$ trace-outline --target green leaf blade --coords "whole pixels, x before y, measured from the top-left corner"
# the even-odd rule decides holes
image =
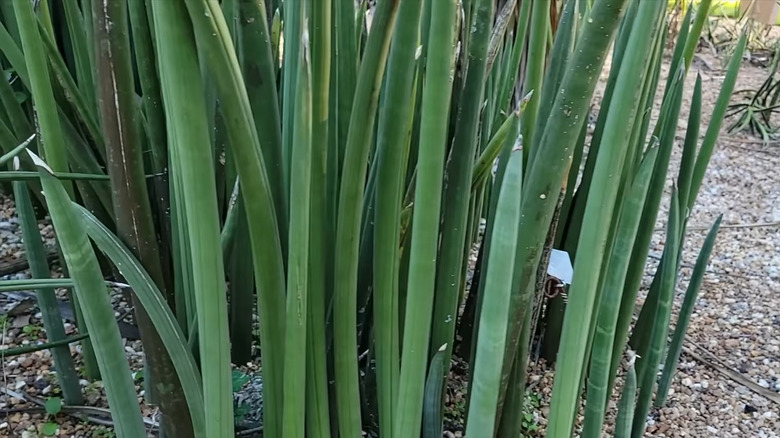
[[[81,230],[77,215],[63,186],[50,173],[50,169],[36,156],[38,164],[49,210],[63,255],[73,279],[76,292],[90,338],[105,387],[117,435],[121,438],[132,438],[143,436],[145,431],[128,363],[125,354],[119,331],[98,263],[87,236]]]

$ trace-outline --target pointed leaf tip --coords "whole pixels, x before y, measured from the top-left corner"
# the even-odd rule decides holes
[[[37,166],[42,168],[52,175],[54,174],[53,170],[36,154],[28,149],[26,151],[31,158],[34,164]]]
[[[33,133],[25,140],[20,144],[20,147],[25,147],[29,145],[33,140],[36,136],[36,133]]]
[[[634,365],[637,359],[641,358],[641,357],[636,351],[632,350],[629,349],[626,353],[627,357],[627,365],[630,367]]]

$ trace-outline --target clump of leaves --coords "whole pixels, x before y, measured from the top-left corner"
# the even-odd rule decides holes
[[[252,378],[247,374],[239,370],[233,370],[232,375],[232,390],[234,395],[242,390],[245,384]],[[234,396],[234,420],[235,424],[239,424],[243,421],[245,416],[249,413],[250,407],[248,404],[241,402]]]
[[[93,437],[96,438],[116,438],[116,435],[114,431],[104,426],[98,426],[93,432]]]
[[[99,393],[103,389],[103,385],[101,381],[93,381],[95,382],[90,382],[86,385],[85,389],[85,393],[90,394]]]
[[[541,396],[537,393],[526,393],[524,403],[524,407],[522,415],[522,419],[521,438],[528,438],[537,436],[537,432],[539,428],[539,425],[534,414],[535,411],[538,411],[541,405]]]
[[[461,420],[465,414],[466,402],[466,398],[462,398],[453,403],[445,404],[445,414],[449,417],[455,419]]]
[[[50,372],[51,373],[46,373],[42,376],[43,378],[48,384],[53,385],[57,384],[58,382],[56,373]],[[60,389],[56,387],[52,389],[57,391]]]
[[[771,118],[773,113],[780,109],[778,101],[780,97],[780,80],[775,77],[778,70],[778,61],[780,53],[780,46],[776,50],[766,79],[758,89],[741,90],[734,93],[735,96],[744,96],[743,100],[732,104],[728,107],[727,118],[738,118],[729,128],[730,133],[739,132],[749,130],[751,134],[760,136],[765,143],[778,131],[778,127],[773,122]]]
[[[89,382],[84,388],[84,394],[88,403],[93,403],[97,402],[103,395],[105,393],[103,392],[104,386],[102,381],[95,381],[93,382]]]
[[[39,337],[43,330],[42,326],[41,326],[37,324],[31,324],[23,327],[22,332],[23,330],[23,333],[32,337]]]
[[[705,22],[703,35],[701,37],[702,42],[708,45],[713,52],[730,56],[736,48],[740,36],[749,17],[737,8],[725,2],[714,2],[709,12],[709,17]],[[751,62],[755,65],[767,66],[768,63],[762,64],[768,57],[764,56],[767,52],[770,56],[779,40],[772,32],[774,26],[752,21],[747,34],[747,48],[751,58]]]

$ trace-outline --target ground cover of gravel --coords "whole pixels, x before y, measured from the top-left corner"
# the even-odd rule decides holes
[[[694,262],[707,230],[718,215],[723,214],[723,224],[692,319],[680,364],[665,408],[652,411],[646,437],[708,437],[771,438],[780,436],[780,302],[780,176],[780,144],[765,145],[745,134],[731,135],[724,133],[712,158],[698,202],[692,213],[675,308],[677,313]],[[59,425],[58,437],[111,437],[110,427],[89,422],[64,414],[48,419],[35,402],[57,393],[48,350],[0,360],[0,437],[37,438],[44,423],[51,420]],[[0,313],[4,314],[0,349],[34,344],[45,340],[45,333],[23,327],[40,325],[38,310],[19,308],[25,296],[0,295]],[[554,371],[542,363],[533,363],[529,372],[530,392],[535,406],[529,409],[530,421],[539,430],[529,432],[528,436],[544,436]],[[695,63],[687,84],[686,109],[697,68],[702,77],[704,94],[703,127],[707,125],[724,73],[721,59],[703,52]],[[0,266],[17,262],[25,256],[12,202],[3,196],[0,200]],[[462,376],[466,374],[464,364],[457,363],[448,401],[449,412],[456,418],[463,399]],[[737,88],[758,87],[768,70],[744,62]],[[106,409],[106,400],[100,384],[83,381],[88,406]],[[138,340],[126,342],[126,351],[134,369],[141,369],[142,354]],[[650,255],[659,256],[662,249],[663,231],[658,231]],[[45,222],[40,226],[48,247],[54,244],[50,226]],[[114,293],[118,317],[128,306],[120,293]],[[681,153],[677,147],[669,174],[675,176]],[[651,261],[640,298],[642,298],[656,266]],[[155,418],[155,409],[141,404],[146,417],[151,424]],[[658,229],[663,229],[667,210],[665,203],[659,215]],[[679,144],[683,140],[686,111],[680,117]],[[456,425],[449,424],[447,436],[462,436]],[[24,270],[0,279],[25,278],[30,274]],[[101,410],[87,414],[98,420],[106,420]],[[140,378],[137,387],[140,402],[145,398]],[[75,345],[71,350],[80,366],[80,351]],[[76,333],[71,321],[66,326],[69,334]]]

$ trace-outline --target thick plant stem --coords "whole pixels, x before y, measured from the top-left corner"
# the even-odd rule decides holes
[[[92,13],[95,20],[95,44],[98,88],[97,95],[106,147],[109,174],[111,181],[113,203],[118,235],[136,256],[162,291],[165,286],[146,183],[137,117],[139,109],[136,104],[131,61],[127,4],[121,0],[106,0],[94,3]],[[165,347],[147,313],[134,296],[135,314],[141,333],[152,391],[164,416],[163,426],[168,436],[185,436],[193,433],[189,412],[179,380]]]
[[[166,299],[171,307],[175,308],[174,282],[171,261],[173,257],[171,218],[169,213],[170,209],[170,199],[166,127],[160,87],[157,75],[157,65],[149,20],[148,0],[128,1],[132,40],[138,72],[138,81],[142,90],[141,105],[146,121],[145,129],[150,155],[148,172],[156,176],[149,181],[153,195],[154,211],[163,273],[165,280]]]

